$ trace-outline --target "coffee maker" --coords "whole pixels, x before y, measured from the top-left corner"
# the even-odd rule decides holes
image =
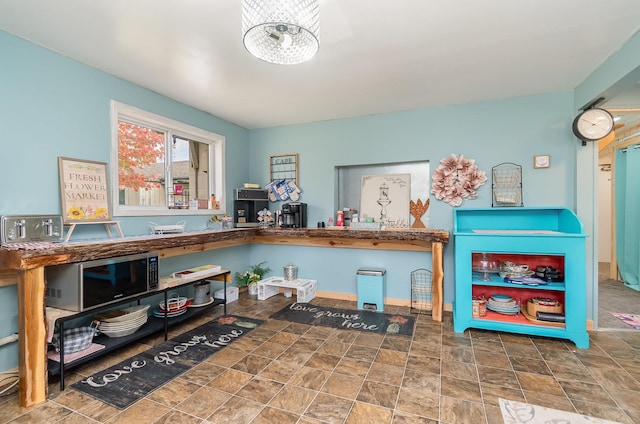
[[[307,204],[299,202],[291,202],[289,203],[284,203],[282,206],[282,228],[303,228],[307,226]]]
[[[258,216],[258,212],[264,209],[267,209],[269,205],[268,192],[266,189],[244,189],[236,188],[234,191],[234,222],[237,228],[248,227],[255,227],[259,226]]]

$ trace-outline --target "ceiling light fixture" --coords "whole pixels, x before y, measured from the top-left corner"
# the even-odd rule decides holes
[[[277,64],[297,64],[311,59],[319,50],[319,0],[243,0],[242,17],[243,45],[252,55],[264,61]]]

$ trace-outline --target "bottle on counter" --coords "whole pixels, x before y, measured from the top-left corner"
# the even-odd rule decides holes
[[[337,211],[336,224],[336,226],[340,227],[344,226],[344,215],[343,211]]]

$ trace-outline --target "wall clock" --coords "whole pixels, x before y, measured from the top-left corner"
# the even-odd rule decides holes
[[[614,120],[611,114],[606,110],[598,108],[590,108],[585,110],[576,117],[573,122],[572,128],[575,135],[584,142],[600,140],[610,134],[614,127]]]

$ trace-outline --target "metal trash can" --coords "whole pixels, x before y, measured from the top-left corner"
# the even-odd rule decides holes
[[[357,272],[357,309],[370,310],[381,312],[384,310],[385,282],[386,276],[386,270],[379,268],[369,268],[365,269],[359,269]]]

